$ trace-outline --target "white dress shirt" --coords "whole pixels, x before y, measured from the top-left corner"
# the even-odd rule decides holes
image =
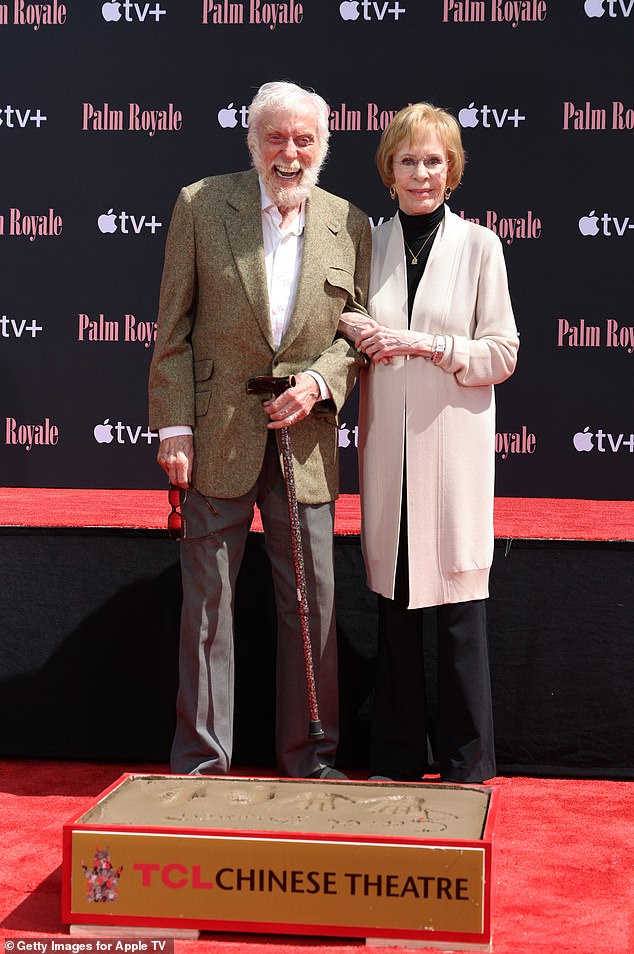
[[[278,348],[289,323],[294,306],[301,267],[305,220],[305,202],[301,206],[298,214],[284,232],[280,227],[282,219],[280,211],[268,195],[260,181],[262,208],[262,223],[263,241],[269,300],[269,309],[274,345]]]

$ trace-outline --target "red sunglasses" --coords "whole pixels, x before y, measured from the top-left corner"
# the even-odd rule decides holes
[[[167,523],[167,531],[170,539],[180,542],[186,539],[190,541],[205,539],[214,535],[213,531],[198,537],[188,537],[186,521],[181,509],[189,492],[196,493],[205,503],[211,513],[217,516],[217,511],[206,497],[192,486],[184,490],[170,483],[168,491],[168,499],[171,509]]]

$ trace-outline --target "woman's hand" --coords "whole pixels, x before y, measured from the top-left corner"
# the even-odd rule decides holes
[[[338,331],[355,344],[355,348],[359,349],[357,346],[362,334],[379,327],[378,322],[368,316],[357,313],[352,313],[344,312],[340,318],[338,326]]]
[[[394,356],[415,356],[430,357],[432,352],[434,336],[426,333],[414,332],[407,330],[397,330],[378,325],[374,328],[369,328],[361,333],[355,345],[360,352],[365,354],[374,362],[389,363]]]

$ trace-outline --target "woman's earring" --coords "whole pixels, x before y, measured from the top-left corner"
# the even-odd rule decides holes
[[[444,194],[445,200],[449,200],[450,197],[452,193],[452,189],[450,187],[446,187]]]
[[[396,199],[396,190],[394,185],[391,185],[389,189],[389,193],[392,200]]]

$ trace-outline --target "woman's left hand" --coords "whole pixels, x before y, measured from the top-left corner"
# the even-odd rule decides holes
[[[381,362],[388,363],[395,356],[419,356],[428,357],[432,354],[433,340],[433,335],[405,330],[397,330],[380,326],[376,328],[366,330],[360,337],[356,349],[365,354],[374,362]]]

